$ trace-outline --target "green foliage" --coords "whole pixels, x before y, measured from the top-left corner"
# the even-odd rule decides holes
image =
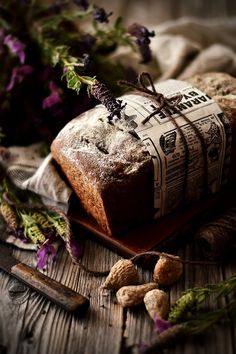
[[[172,323],[177,323],[181,321],[187,317],[188,313],[198,310],[199,306],[211,296],[213,296],[216,300],[222,296],[226,296],[236,288],[236,275],[216,284],[210,284],[205,287],[197,287],[190,289],[183,293],[183,295],[177,300],[175,304],[172,308],[169,314],[168,320]],[[217,317],[217,312],[215,314]]]

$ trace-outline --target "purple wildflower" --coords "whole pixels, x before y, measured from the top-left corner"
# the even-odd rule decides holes
[[[156,32],[152,31],[151,32],[144,26],[140,25],[136,23],[135,23],[129,27],[128,31],[132,36],[136,37],[136,42],[140,50],[141,56],[142,54],[142,63],[148,63],[151,59],[150,41],[150,37],[154,37]]]
[[[25,53],[24,48],[25,50],[25,44],[20,41],[16,38],[10,34],[6,36],[4,40],[4,44],[8,47],[12,54],[13,54],[19,57],[20,63],[23,64],[25,63]]]
[[[148,345],[143,342],[141,342],[138,349],[139,349],[139,354],[145,354],[146,351],[148,347]]]
[[[88,4],[87,0],[76,0],[72,1],[75,2],[73,3],[80,7],[84,10],[88,10],[87,9],[89,6],[89,2]]]
[[[46,244],[45,242],[37,252],[37,267],[40,269],[44,269],[44,268],[48,261],[48,259],[51,255],[53,261],[54,257],[55,259],[56,254],[56,250],[53,245],[52,245],[47,242]]]
[[[54,82],[50,81],[49,86],[50,91],[51,91],[50,95],[46,97],[43,101],[42,105],[43,109],[46,109],[51,107],[57,104],[62,101],[61,96],[61,91],[58,87]]]
[[[95,21],[101,23],[107,23],[109,22],[108,18],[113,14],[113,12],[107,13],[104,9],[100,7],[94,6],[94,12],[93,16]]]
[[[172,326],[171,322],[168,321],[158,317],[157,315],[154,320],[155,326],[155,331],[160,334],[161,333],[168,329]]]
[[[15,86],[15,85],[20,83],[24,80],[25,76],[33,72],[33,67],[29,65],[24,65],[20,67],[17,67],[13,68],[11,78],[9,83],[6,88],[6,91],[11,91]]]

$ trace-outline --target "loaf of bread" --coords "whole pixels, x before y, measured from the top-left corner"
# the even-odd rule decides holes
[[[107,235],[117,235],[140,223],[145,223],[153,220],[154,212],[153,202],[154,196],[153,176],[154,172],[153,163],[151,156],[143,142],[129,132],[128,128],[118,124],[110,124],[107,119],[107,110],[98,106],[69,122],[52,142],[51,149],[53,157],[61,168],[79,199],[82,206],[97,222]],[[236,135],[236,79],[224,73],[207,73],[209,74],[198,75],[188,80],[194,87],[198,88],[213,98],[219,105],[231,123],[234,138]]]

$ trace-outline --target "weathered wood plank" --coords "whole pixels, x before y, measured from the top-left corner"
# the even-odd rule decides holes
[[[228,324],[224,325],[218,324],[212,327],[205,333],[199,337],[193,337],[187,338],[183,343],[177,343],[174,347],[169,349],[168,353],[172,354],[176,354],[180,353],[185,354],[191,353],[195,354],[206,353],[210,354],[217,353],[226,353],[233,354],[235,349],[235,344],[232,344],[231,336],[232,332],[232,327]],[[224,279],[223,274],[223,268],[219,266],[186,264],[184,268],[184,273],[177,283],[171,286],[170,291],[170,304],[173,305],[183,292],[190,288],[197,286],[204,286],[210,283],[216,283]],[[153,331],[153,322],[147,315],[143,306],[141,306],[137,309],[132,309],[127,311],[126,327],[124,334],[126,338],[126,345],[131,348],[134,344],[134,353],[138,352],[138,345],[141,343],[149,343],[150,341],[155,335]],[[190,260],[196,259],[203,260],[198,250],[193,243],[178,251],[178,255],[183,259]],[[204,311],[210,311],[221,307],[225,303],[224,299],[220,300],[216,302],[211,299],[205,302]],[[235,274],[235,267],[229,271],[229,275]]]
[[[0,344],[6,346],[9,354],[18,353],[64,353],[77,353],[79,349],[84,353],[119,353],[122,337],[123,312],[121,308],[115,304],[110,295],[106,297],[102,296],[99,288],[104,278],[96,278],[79,269],[76,265],[73,265],[69,256],[66,251],[62,249],[57,260],[49,269],[47,274],[53,278],[90,297],[90,308],[83,318],[79,318],[66,312],[34,292],[30,291],[24,287],[19,286],[21,297],[21,302],[19,295],[17,302],[13,296],[8,296],[9,291],[12,291],[12,280],[9,276],[3,275],[0,277],[1,283],[1,323],[4,324],[3,318],[7,320],[7,326],[2,325],[0,333]],[[89,241],[86,242],[83,262],[91,268],[98,269],[99,266],[109,269],[119,256],[98,245]],[[17,257],[28,264],[33,263],[34,255],[30,252],[16,251],[21,255]],[[14,332],[14,338],[11,337]]]
[[[119,353],[123,341],[126,347],[137,349],[140,343],[149,343],[153,335],[153,323],[143,306],[125,311],[116,303],[115,296],[111,293],[106,297],[102,296],[99,288],[105,278],[97,278],[88,274],[72,263],[69,256],[65,250],[61,250],[56,262],[50,267],[47,273],[50,276],[87,296],[90,296],[91,305],[87,314],[82,319],[68,314],[34,292],[30,291],[1,271],[0,278],[1,291],[0,334],[0,344],[7,347],[8,354],[23,353],[77,353],[80,349],[85,353]],[[219,349],[230,354],[234,353],[235,345],[234,341],[235,335],[235,327],[232,323],[231,327],[215,326],[201,343],[198,339],[192,339],[177,345],[171,350],[169,354],[186,354],[190,352],[194,354],[207,353],[216,353]],[[202,286],[210,282],[216,282],[231,274],[235,274],[235,263],[224,268],[208,266],[185,265],[184,275],[176,284],[171,287],[170,296],[171,304],[175,301],[185,289],[195,286]],[[109,269],[120,257],[107,249],[89,240],[85,242],[83,263],[91,268],[98,269]],[[193,245],[189,245],[177,252],[181,257],[187,259],[202,259]],[[16,251],[16,256],[29,264],[33,263],[34,255],[30,252]],[[151,280],[151,271],[141,271],[144,282]],[[206,308],[213,308],[213,304],[208,303]],[[123,329],[123,321],[126,313],[125,327]]]

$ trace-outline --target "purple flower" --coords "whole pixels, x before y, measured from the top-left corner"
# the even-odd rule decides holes
[[[136,37],[136,42],[139,47],[141,55],[142,55],[142,63],[148,63],[151,59],[150,41],[150,37],[154,37],[156,32],[152,31],[151,32],[144,26],[140,25],[136,23],[135,23],[129,27],[128,31],[132,36]]]
[[[113,14],[112,12],[108,13],[106,13],[106,12],[103,8],[95,6],[94,7],[94,12],[93,16],[95,21],[98,22],[103,23],[107,23],[109,22],[108,18]]]
[[[10,34],[6,36],[4,40],[4,44],[8,47],[12,54],[13,54],[19,57],[21,65],[25,63],[25,53],[24,48],[25,50],[25,44],[24,44],[16,38]]]
[[[158,333],[161,333],[168,329],[172,326],[171,322],[168,321],[158,317],[157,315],[154,320],[155,331]]]
[[[139,354],[145,354],[146,351],[148,347],[148,345],[143,342],[141,342],[138,349],[139,349]]]
[[[89,4],[87,0],[74,0],[73,2],[78,6],[82,8],[83,10],[87,10],[87,9],[89,6]]]
[[[61,96],[61,91],[58,87],[54,82],[50,81],[49,86],[50,91],[51,91],[50,95],[46,97],[43,101],[42,105],[43,109],[46,109],[51,107],[57,104],[62,101]]]
[[[33,67],[29,65],[24,65],[20,67],[17,67],[13,68],[11,78],[9,83],[6,88],[6,91],[11,91],[15,86],[17,84],[21,83],[25,77],[27,75],[33,72]]]
[[[46,244],[45,242],[37,252],[37,266],[39,269],[43,269],[47,263],[50,256],[52,257],[52,261],[55,258],[56,254],[56,250],[53,245],[52,245],[47,242]]]

